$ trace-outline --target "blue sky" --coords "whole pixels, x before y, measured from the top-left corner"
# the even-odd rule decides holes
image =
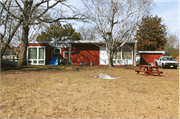
[[[157,16],[162,18],[163,22],[167,27],[168,29],[166,30],[170,33],[174,33],[178,31],[180,26],[179,21],[180,23],[179,18],[179,14],[180,16],[179,10],[180,12],[179,4],[180,6],[179,0],[154,0],[155,6],[154,4],[152,11],[151,9],[151,13],[153,16],[157,15]]]

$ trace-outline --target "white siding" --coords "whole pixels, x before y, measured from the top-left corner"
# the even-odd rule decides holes
[[[100,56],[100,65],[108,65],[108,59],[106,51],[106,48],[104,47],[100,47],[100,54],[99,52]]]

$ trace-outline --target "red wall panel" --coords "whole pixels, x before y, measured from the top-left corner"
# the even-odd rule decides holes
[[[93,64],[94,65],[99,65],[99,47],[93,44],[72,44],[72,52],[71,56],[72,54],[71,58],[73,62],[73,65],[80,65],[81,62],[86,63],[88,64],[86,65],[90,65],[90,60]]]
[[[148,64],[152,62],[154,62],[155,59],[158,59],[162,56],[164,55],[160,53],[155,54],[153,53],[148,53],[146,54],[141,54],[141,64],[144,65]]]

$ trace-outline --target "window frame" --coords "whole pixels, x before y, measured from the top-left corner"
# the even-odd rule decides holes
[[[133,47],[131,46],[124,46],[119,48],[121,49],[120,52],[121,50],[120,54],[121,52],[121,58],[119,59],[114,59],[113,57],[113,61],[114,65],[122,65],[129,64],[129,62],[133,61]],[[131,51],[131,55],[132,53],[131,58],[132,59],[124,59],[123,55],[123,51],[125,48],[129,48]]]
[[[132,46],[124,46],[119,48],[122,50],[120,50],[121,52],[120,51],[121,55],[121,59],[114,59],[113,57],[113,60],[125,60],[127,59],[124,59],[123,54],[123,50],[126,48],[128,48],[132,49],[131,52],[131,59],[133,59],[133,48]]]
[[[122,57],[120,58],[123,60],[133,60],[133,47],[128,46],[130,47],[122,47],[121,54]],[[126,48],[130,48],[131,50],[132,47],[131,53],[131,59],[124,59],[123,54],[123,50]]]
[[[46,59],[45,61],[46,58],[46,54],[45,56],[46,52],[46,47],[44,46],[28,46],[27,49],[27,60],[26,60],[28,65],[45,65]],[[29,48],[37,48],[37,59],[29,59]],[[44,50],[44,59],[38,59],[41,57],[39,56],[40,48],[41,48],[45,49]],[[45,63],[38,63],[42,61]]]
[[[61,54],[61,53],[61,48],[54,48],[54,53],[55,54]],[[55,50],[58,49],[60,50],[60,52],[58,53],[56,53]]]

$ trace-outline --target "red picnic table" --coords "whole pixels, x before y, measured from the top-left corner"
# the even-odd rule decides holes
[[[160,71],[159,72],[159,68],[158,70],[159,66],[143,65],[139,65],[139,69],[134,71],[138,73],[137,74],[138,76],[139,72],[144,72],[146,75],[147,76],[150,74],[158,74],[158,76],[162,76],[160,74],[164,72]],[[157,70],[152,70],[155,69]],[[143,69],[143,67],[144,67],[144,68]]]

